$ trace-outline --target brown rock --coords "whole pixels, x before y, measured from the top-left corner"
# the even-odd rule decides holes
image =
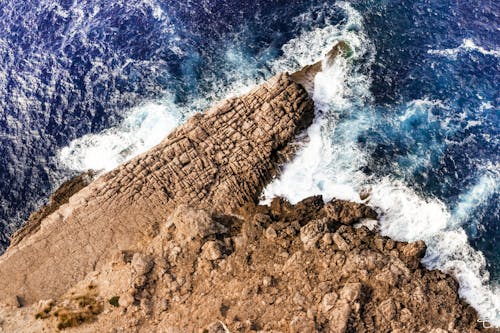
[[[413,242],[408,244],[403,247],[402,252],[404,256],[409,257],[413,257],[419,259],[423,258],[425,256],[426,250],[426,246],[424,242],[420,240],[419,241]]]
[[[146,255],[139,253],[135,253],[131,261],[131,266],[134,273],[139,276],[145,275],[150,272],[153,266],[153,261],[151,257],[151,256]]]
[[[221,213],[232,213],[245,204],[256,202],[261,190],[278,170],[278,166],[283,162],[280,153],[298,132],[310,125],[314,113],[313,104],[306,91],[286,74],[280,74],[246,95],[228,100],[202,114],[197,115],[175,130],[159,145],[106,174],[81,190],[53,213],[42,219],[39,230],[23,238],[15,246],[11,246],[0,259],[0,293],[4,298],[19,293],[30,304],[40,299],[58,297],[92,270],[100,269],[118,252],[124,250],[138,251],[159,232],[160,226],[179,205],[187,204],[195,208],[204,208]],[[243,147],[249,145],[253,147],[252,153],[248,154]]]
[[[303,243],[305,248],[309,249],[316,246],[318,242],[328,230],[328,219],[321,219],[319,220],[314,220],[310,222],[304,226],[300,229],[300,239]]]
[[[301,312],[299,315],[293,317],[289,325],[289,332],[292,333],[312,333],[316,331],[315,329],[315,325],[314,321],[307,317],[306,313]]]
[[[333,200],[325,205],[324,209],[325,213],[328,218],[346,225],[351,225],[358,222],[362,219],[366,218],[371,219],[376,219],[378,214],[371,208],[365,205],[341,200]]]
[[[204,259],[213,261],[214,260],[221,259],[223,256],[223,246],[220,242],[216,241],[208,241],[203,245],[202,250],[202,256]]]
[[[347,283],[342,289],[340,293],[340,298],[347,301],[351,303],[357,301],[359,298],[361,294],[362,287],[361,283]]]
[[[119,307],[85,309],[86,322],[80,329],[85,332],[106,332],[115,329],[119,332],[153,332],[162,330],[172,332],[202,332],[208,328],[221,331],[314,332],[318,331],[341,332],[426,332],[432,329],[472,333],[481,331],[475,312],[458,297],[457,283],[446,274],[414,266],[405,260],[404,249],[415,255],[420,251],[409,250],[422,247],[386,239],[381,248],[378,234],[362,228],[357,229],[337,222],[328,226],[328,230],[335,230],[333,245],[312,246],[305,251],[303,239],[317,241],[322,231],[323,205],[315,197],[296,205],[281,203],[282,210],[256,205],[246,210],[245,217],[198,211],[205,221],[215,221],[224,227],[200,240],[196,233],[200,246],[191,246],[182,238],[165,236],[178,232],[177,228],[160,228],[159,234],[140,252],[127,255],[131,258],[113,264],[112,268],[93,272],[74,289],[54,301],[48,315],[35,319],[39,307],[9,308],[13,311],[32,311],[23,319],[5,315],[7,331],[19,331],[42,332],[36,325],[45,325],[45,331],[54,331],[54,309],[66,309],[76,316],[75,295],[94,293],[82,299],[94,307],[118,294]],[[265,231],[270,227],[280,232],[272,242],[268,240]],[[242,237],[241,233],[248,233],[259,225],[252,237]],[[338,245],[340,237],[347,244],[342,251]],[[287,249],[276,244],[282,241],[287,241]],[[232,241],[239,238],[246,239],[237,245]],[[401,254],[394,257],[393,250]]]
[[[348,327],[349,318],[351,313],[351,307],[346,301],[340,301],[336,304],[335,308],[331,311],[329,319],[329,326],[332,333],[345,333]]]
[[[91,183],[91,182],[95,176],[95,171],[88,171],[72,178],[64,183],[53,193],[49,199],[49,203],[31,214],[29,218],[21,228],[13,234],[10,240],[10,246],[12,247],[16,245],[24,238],[36,233],[40,228],[41,221],[49,215],[56,211],[61,206],[69,202],[69,198]]]
[[[392,299],[388,299],[379,304],[379,309],[383,317],[386,321],[391,321],[396,315],[396,307],[393,300]]]
[[[296,75],[282,74],[244,96],[226,101],[204,113],[193,117],[150,151],[126,163],[82,189],[40,221],[39,226],[26,234],[0,258],[1,300],[26,297],[25,307],[17,308],[0,305],[3,330],[7,332],[54,332],[67,327],[76,332],[200,332],[256,331],[279,332],[422,332],[431,330],[474,333],[482,331],[474,310],[459,298],[457,282],[445,273],[425,270],[418,262],[426,247],[420,242],[408,244],[381,237],[364,227],[355,228],[351,225],[365,218],[376,218],[375,211],[367,206],[338,200],[325,204],[320,196],[307,198],[293,206],[282,198],[274,200],[271,207],[256,205],[261,191],[294,150],[286,145],[312,121],[314,105],[299,81],[310,85],[318,65]],[[38,300],[52,298],[55,304],[42,308],[51,315],[36,317]],[[339,54],[340,45],[332,53]]]
[[[335,305],[338,298],[338,295],[334,292],[326,294],[323,297],[321,305],[321,309],[324,313],[328,313]]]
[[[182,239],[189,241],[197,237],[204,238],[204,237],[226,231],[225,227],[215,222],[205,210],[196,209],[185,205],[179,205],[169,219],[169,221],[175,225],[177,235]]]

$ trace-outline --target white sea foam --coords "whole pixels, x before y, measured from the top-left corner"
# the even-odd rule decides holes
[[[181,123],[182,116],[175,108],[173,102],[166,100],[161,104],[149,103],[133,109],[126,115],[121,125],[98,134],[89,134],[71,142],[69,146],[62,149],[59,154],[59,159],[63,165],[72,170],[84,171],[90,169],[102,171],[109,171],[121,163],[147,150],[159,142],[173,129]]]
[[[476,209],[488,202],[493,194],[499,190],[500,186],[499,177],[492,172],[482,175],[477,183],[468,190],[461,194],[458,204],[454,208],[452,212],[452,222],[456,225],[462,225]]]
[[[478,52],[484,55],[488,55],[496,57],[500,57],[500,50],[496,49],[488,50],[481,46],[475,44],[475,42],[471,39],[464,39],[461,44],[457,47],[453,48],[443,49],[433,50],[435,49],[428,50],[428,53],[448,57],[451,59],[456,59],[458,55],[462,52]]]

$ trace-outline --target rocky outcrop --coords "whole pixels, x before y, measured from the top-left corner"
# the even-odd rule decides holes
[[[241,97],[228,100],[202,114],[193,117],[154,148],[85,186],[86,178],[77,179],[64,185],[48,206],[33,215],[30,223],[13,240],[13,244],[0,259],[0,332],[51,332],[64,329],[70,332],[322,332],[481,332],[475,311],[457,297],[457,282],[448,275],[423,268],[419,262],[427,249],[422,241],[408,244],[383,237],[363,226],[364,221],[377,219],[376,209],[357,203],[335,200],[325,204],[321,197],[311,197],[295,205],[277,197],[268,207],[256,204],[262,189],[277,173],[281,164],[291,156],[295,136],[313,121],[313,103],[306,90],[313,87],[315,73],[339,54],[348,54],[348,47],[340,42],[329,54],[328,59],[291,75],[281,74]]]
[[[202,114],[195,116],[172,133],[158,146],[103,176],[71,197],[68,202],[37,224],[38,231],[30,234],[9,248],[0,260],[0,294],[5,298],[17,298],[28,304],[43,298],[51,298],[59,296],[88,273],[99,268],[120,251],[141,249],[157,234],[159,228],[176,206],[185,204],[222,213],[230,213],[243,204],[256,201],[261,190],[276,173],[278,167],[284,160],[282,154],[298,132],[310,124],[313,117],[313,103],[304,89],[286,74],[281,74],[244,96],[228,100]]]
[[[376,217],[373,210],[363,205],[335,200],[324,205],[322,197],[311,197],[295,205],[278,198],[269,206],[245,205],[237,215],[215,214],[207,210],[181,205],[164,222],[148,246],[139,252],[123,252],[98,271],[93,272],[63,296],[53,300],[45,300],[27,310],[25,326],[50,331],[57,327],[86,332],[290,332],[435,332],[473,333],[483,330],[474,310],[457,297],[458,285],[453,278],[438,271],[429,271],[421,266],[420,259],[425,255],[425,244],[420,241],[413,243],[397,242],[371,231],[360,222]],[[4,316],[4,327],[16,331],[16,317]],[[345,214],[332,214],[332,211],[348,212],[355,211],[346,221]]]

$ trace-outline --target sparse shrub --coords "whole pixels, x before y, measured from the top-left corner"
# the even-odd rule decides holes
[[[108,303],[115,307],[119,307],[119,296],[114,296],[110,298],[108,302],[110,302]]]

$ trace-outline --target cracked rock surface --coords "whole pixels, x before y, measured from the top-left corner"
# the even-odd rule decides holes
[[[196,115],[169,135],[164,141],[149,151],[131,160],[82,189],[56,210],[39,221],[36,232],[25,232],[23,238],[15,242],[0,259],[0,295],[4,298],[19,298],[26,305],[42,299],[53,298],[59,296],[88,273],[97,269],[110,260],[115,253],[124,250],[136,251],[142,248],[158,233],[158,229],[177,205],[184,204],[199,208],[208,208],[215,212],[230,213],[247,202],[254,202],[262,189],[277,171],[278,165],[285,161],[287,144],[292,141],[296,134],[310,124],[314,113],[312,100],[301,86],[290,79],[289,74],[281,74],[243,96],[227,100],[202,114]]]

